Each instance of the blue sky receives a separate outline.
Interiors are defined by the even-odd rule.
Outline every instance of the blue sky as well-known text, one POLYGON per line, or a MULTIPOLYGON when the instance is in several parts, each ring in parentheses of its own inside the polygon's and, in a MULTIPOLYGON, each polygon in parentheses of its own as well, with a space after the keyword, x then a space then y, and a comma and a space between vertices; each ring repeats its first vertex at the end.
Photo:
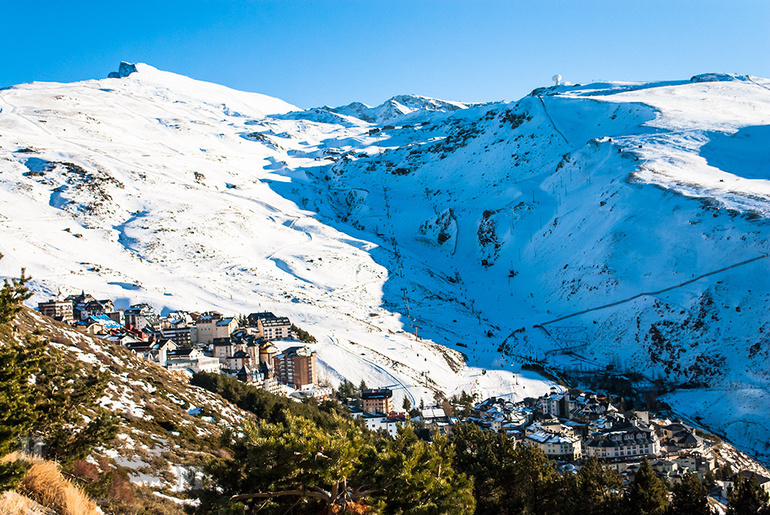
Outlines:
POLYGON ((396 94, 411 93, 459 101, 516 100, 537 86, 548 85, 556 72, 575 84, 599 80, 678 80, 703 72, 733 72, 770 77, 770 0, 642 0, 484 1, 480 0, 406 1, 365 0, 345 1, 237 1, 219 0, 103 2, 8 1, 0 21, 0 87, 35 80, 65 82, 104 77, 123 60, 146 63, 170 71, 240 89, 274 95, 301 107, 345 104, 355 100, 375 105, 396 94))

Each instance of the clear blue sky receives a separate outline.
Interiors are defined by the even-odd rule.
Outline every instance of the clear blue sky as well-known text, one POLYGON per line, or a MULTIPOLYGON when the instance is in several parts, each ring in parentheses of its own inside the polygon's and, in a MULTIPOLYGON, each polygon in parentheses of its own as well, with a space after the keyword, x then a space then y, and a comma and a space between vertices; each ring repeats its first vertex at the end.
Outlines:
POLYGON ((345 104, 358 99, 373 106, 396 94, 411 93, 460 101, 516 100, 537 86, 548 85, 556 72, 575 84, 598 80, 678 80, 703 72, 732 72, 770 77, 770 0, 642 0, 484 1, 480 0, 404 1, 368 0, 340 1, 238 1, 220 0, 95 2, 7 0, 0 21, 0 87, 35 80, 65 82, 104 77, 122 61, 142 62, 170 71, 236 88, 276 96, 302 107, 345 104))

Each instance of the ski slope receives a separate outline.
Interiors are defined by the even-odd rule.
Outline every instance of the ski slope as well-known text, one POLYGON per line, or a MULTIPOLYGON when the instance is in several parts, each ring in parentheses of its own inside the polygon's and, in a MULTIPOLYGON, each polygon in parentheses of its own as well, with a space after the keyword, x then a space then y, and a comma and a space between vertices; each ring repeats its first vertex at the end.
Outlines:
POLYGON ((0 91, 0 253, 0 274, 15 276, 23 265, 34 278, 35 301, 82 290, 126 304, 147 301, 161 310, 217 309, 232 314, 268 310, 284 314, 316 336, 326 379, 394 386, 397 399, 431 402, 437 390, 449 395, 464 390, 486 395, 538 396, 552 385, 535 374, 521 372, 521 363, 538 359, 559 367, 604 369, 608 363, 655 378, 702 385, 693 401, 691 389, 670 395, 671 404, 766 461, 770 458, 770 432, 755 424, 769 409, 752 394, 730 395, 731 384, 750 392, 767 392, 770 379, 768 232, 770 137, 770 81, 748 76, 709 74, 667 83, 609 83, 542 88, 517 101, 470 105, 402 94, 375 108, 361 104, 300 110, 280 100, 200 82, 137 64, 137 71, 122 77, 67 84, 31 83, 0 91))

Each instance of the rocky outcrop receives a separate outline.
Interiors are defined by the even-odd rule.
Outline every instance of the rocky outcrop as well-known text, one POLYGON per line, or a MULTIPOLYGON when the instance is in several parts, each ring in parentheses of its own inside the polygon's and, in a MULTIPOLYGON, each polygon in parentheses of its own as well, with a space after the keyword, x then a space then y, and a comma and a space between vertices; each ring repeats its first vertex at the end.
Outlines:
POLYGON ((118 72, 111 72, 108 74, 108 78, 121 78, 126 77, 132 73, 137 71, 135 64, 130 63, 122 61, 120 64, 118 72))

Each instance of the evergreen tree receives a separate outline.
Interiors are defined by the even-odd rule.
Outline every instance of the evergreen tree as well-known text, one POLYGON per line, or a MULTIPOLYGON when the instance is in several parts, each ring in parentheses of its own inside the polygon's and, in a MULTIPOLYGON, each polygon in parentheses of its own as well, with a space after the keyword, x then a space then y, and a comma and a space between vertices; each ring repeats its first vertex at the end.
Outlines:
POLYGON ((512 477, 512 481, 517 486, 524 513, 536 515, 549 515, 557 513, 557 504, 559 485, 559 476, 556 472, 555 466, 537 446, 517 447, 516 460, 512 463, 504 463, 506 473, 512 477))
POLYGON ((77 459, 84 459, 95 446, 112 440, 117 433, 117 422, 115 416, 100 406, 99 402, 108 384, 109 373, 94 371, 83 373, 76 365, 65 362, 60 351, 51 347, 41 336, 34 334, 26 340, 29 346, 45 349, 45 359, 41 360, 36 375, 36 409, 38 416, 31 433, 41 436, 45 440, 46 448, 46 457, 67 465, 77 459), (88 422, 84 422, 84 414, 89 411, 88 422))
MULTIPOLYGON (((38 415, 34 408, 36 403, 36 386, 31 380, 37 370, 43 355, 39 347, 30 348, 19 343, 14 339, 9 339, 0 343, 0 458, 19 447, 19 438, 28 432, 36 420, 38 415)), ((21 478, 28 467, 22 462, 0 462, 0 490, 13 487, 21 478)))
POLYGON ((464 390, 462 390, 458 401, 462 408, 461 416, 466 417, 470 416, 472 407, 475 399, 464 390))
MULTIPOLYGON (((18 278, 6 279, 3 286, 0 290, 0 325, 8 323, 21 311, 23 302, 32 296, 26 285, 30 278, 25 275, 25 270, 21 269, 21 276, 18 278)), ((0 254, 0 259, 2 259, 2 254, 0 254)))
MULTIPOLYGON (((38 349, 28 349, 14 338, 8 337, 0 341, 0 458, 14 450, 19 444, 18 438, 28 431, 34 422, 36 415, 33 409, 35 402, 35 385, 31 380, 42 356, 38 349)), ((0 291, 0 330, 12 320, 22 308, 22 302, 31 296, 26 287, 28 279, 22 269, 21 278, 6 280, 0 291)), ((23 476, 29 465, 21 461, 0 461, 0 491, 13 487, 23 476)))
POLYGON ((472 484, 464 474, 456 474, 452 466, 453 448, 445 437, 436 436, 431 444, 418 439, 410 427, 401 428, 395 441, 366 431, 348 419, 333 416, 333 424, 324 428, 307 418, 286 413, 284 422, 272 423, 264 420, 245 424, 244 437, 230 442, 231 458, 211 460, 206 471, 213 481, 203 491, 194 493, 202 499, 198 513, 229 513, 252 506, 261 513, 378 513, 461 514, 473 512, 472 484))
POLYGON ((346 379, 343 379, 339 386, 337 390, 336 396, 340 401, 344 401, 350 398, 353 398, 355 394, 355 388, 354 384, 346 379))
POLYGON ((723 466, 717 469, 716 478, 720 480, 725 480, 731 477, 735 474, 730 464, 728 463, 723 466))
POLYGON ((580 484, 578 475, 570 472, 565 472, 557 482, 553 514, 565 515, 572 514, 581 514, 586 513, 583 509, 583 501, 580 492, 580 484))
POLYGON ((408 414, 411 410, 411 403, 408 397, 406 396, 405 396, 402 405, 402 407, 408 414))
POLYGON ((741 472, 735 476, 732 490, 728 495, 728 500, 727 515, 770 515, 770 507, 768 507, 769 494, 761 488, 754 474, 749 478, 745 477, 741 472))
POLYGON ((704 481, 703 483, 705 488, 709 491, 716 486, 716 477, 713 471, 709 470, 710 471, 707 471, 704 477, 704 481))
POLYGON ((665 513, 668 503, 668 493, 664 484, 655 474, 646 458, 636 474, 632 485, 628 493, 626 505, 628 509, 628 513, 632 515, 661 515, 665 513))
POLYGON ((306 331, 300 328, 293 324, 291 326, 291 332, 296 335, 298 340, 307 343, 316 343, 317 341, 315 337, 310 334, 306 331))
POLYGON ((453 428, 452 440, 455 447, 455 466, 458 471, 464 473, 473 478, 474 482, 474 495, 477 501, 476 514, 481 515, 510 513, 511 501, 514 492, 509 483, 506 472, 503 468, 503 462, 509 463, 516 460, 511 456, 516 453, 515 448, 515 443, 504 435, 484 430, 474 424, 456 424, 453 428))
POLYGON ((94 447, 112 439, 118 430, 114 416, 99 406, 98 399, 102 396, 107 383, 108 373, 84 373, 72 364, 65 363, 60 351, 52 347, 38 334, 25 334, 23 344, 11 339, 4 341, 0 347, 0 453, 4 454, 18 446, 18 438, 25 435, 41 437, 45 443, 45 456, 65 464, 86 457, 94 447), (88 423, 83 415, 88 412, 88 423))
POLYGON ((278 396, 261 389, 257 389, 234 378, 218 373, 195 373, 190 381, 192 385, 199 386, 218 394, 239 407, 254 414, 259 418, 274 423, 282 423, 286 421, 286 415, 289 413, 311 419, 322 428, 334 428, 337 415, 349 419, 349 414, 341 408, 337 402, 331 401, 318 404, 315 399, 307 399, 300 403, 294 402, 283 396, 278 396))
MULTIPOLYGON (((60 352, 50 346, 45 338, 37 331, 9 336, 7 324, 22 310, 22 302, 30 296, 25 284, 28 280, 23 270, 20 279, 7 280, 0 292, 0 457, 19 447, 20 436, 41 436, 46 446, 46 455, 66 464, 75 459, 85 457, 93 447, 111 439, 115 435, 116 425, 112 417, 97 405, 106 384, 106 375, 84 373, 74 366, 65 363, 60 352), (91 415, 89 422, 84 421, 85 410, 91 415)), ((0 462, 0 488, 8 488, 18 481, 26 468, 22 462, 0 462)))
POLYGON ((708 491, 695 474, 687 473, 679 484, 673 486, 672 500, 669 511, 669 515, 711 515, 712 512, 708 505, 708 491))
POLYGON ((472 481, 464 474, 457 474, 452 465, 454 449, 449 440, 443 435, 433 435, 432 442, 427 442, 417 438, 411 426, 400 427, 396 440, 386 444, 376 455, 371 455, 364 459, 365 466, 360 477, 361 482, 373 481, 377 489, 373 494, 374 503, 373 508, 379 512, 398 515, 409 514, 419 515, 466 514, 474 513, 475 504, 472 481))
POLYGON ((622 478, 616 471, 602 466, 596 458, 592 457, 588 459, 578 474, 579 487, 578 492, 580 508, 579 512, 588 515, 600 515, 619 513, 622 506, 622 478))
MULTIPOLYGON (((289 507, 298 503, 298 513, 332 513, 333 509, 343 507, 348 503, 358 503, 364 496, 361 491, 354 491, 355 485, 349 481, 359 465, 366 443, 359 427, 348 420, 337 418, 335 428, 322 429, 310 419, 286 413, 284 422, 273 423, 265 420, 244 423, 245 437, 233 445, 234 454, 231 459, 213 462, 208 470, 226 496, 233 496, 225 504, 241 503, 252 504, 256 502, 270 510, 282 513, 289 507)), ((199 513, 212 512, 213 501, 204 498, 199 513)))
POLYGON ((558 500, 563 488, 567 490, 573 485, 562 484, 552 462, 536 447, 516 446, 514 442, 505 435, 483 430, 474 424, 458 424, 453 427, 453 442, 456 449, 455 466, 458 472, 462 472, 474 479, 474 494, 477 500, 477 514, 522 514, 557 513, 560 508, 558 500))

